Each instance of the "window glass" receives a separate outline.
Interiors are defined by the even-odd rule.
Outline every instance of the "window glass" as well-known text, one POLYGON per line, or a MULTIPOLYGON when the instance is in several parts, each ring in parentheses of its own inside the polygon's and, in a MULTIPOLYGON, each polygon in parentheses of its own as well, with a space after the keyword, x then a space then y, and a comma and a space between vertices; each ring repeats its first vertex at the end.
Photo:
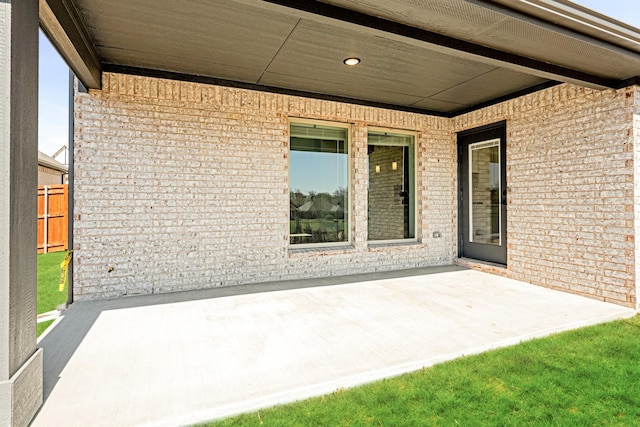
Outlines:
POLYGON ((501 218, 501 208, 500 145, 500 139, 490 140, 469 145, 470 161, 469 187, 471 204, 469 211, 470 234, 469 241, 475 243, 501 245, 501 234, 500 230, 501 218))
POLYGON ((349 168, 347 130, 343 128, 303 123, 291 123, 290 131, 290 244, 305 244, 347 242, 349 238, 348 213, 348 166, 349 168))
POLYGON ((414 181, 414 137, 410 135, 394 134, 386 132, 370 132, 368 136, 368 163, 369 177, 368 200, 368 241, 378 241, 408 239, 415 237, 415 198, 414 181))

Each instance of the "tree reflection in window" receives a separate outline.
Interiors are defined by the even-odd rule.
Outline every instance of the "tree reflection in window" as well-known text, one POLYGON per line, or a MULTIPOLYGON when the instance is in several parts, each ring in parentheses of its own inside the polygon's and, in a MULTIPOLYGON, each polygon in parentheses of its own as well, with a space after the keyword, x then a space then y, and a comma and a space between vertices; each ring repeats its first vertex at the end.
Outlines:
POLYGON ((290 244, 305 244, 347 242, 349 238, 348 213, 348 154, 347 129, 343 128, 303 123, 292 123, 290 130, 290 244))

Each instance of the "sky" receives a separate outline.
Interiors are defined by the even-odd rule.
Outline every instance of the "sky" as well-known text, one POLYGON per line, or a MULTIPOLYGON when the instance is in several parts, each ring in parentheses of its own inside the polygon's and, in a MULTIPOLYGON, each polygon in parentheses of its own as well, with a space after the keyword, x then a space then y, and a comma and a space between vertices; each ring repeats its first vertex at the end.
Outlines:
POLYGON ((49 155, 54 154, 59 148, 68 143, 68 133, 69 69, 41 31, 40 33, 39 72, 39 106, 38 110, 39 130, 38 144, 39 150, 49 155))
POLYGON ((290 154, 291 168, 290 166, 291 188, 292 191, 300 191, 305 194, 315 190, 316 194, 325 192, 331 194, 340 189, 348 187, 348 178, 347 174, 348 158, 348 154, 325 153, 298 151, 292 150, 290 154))
MULTIPOLYGON (((39 150, 46 154, 51 155, 68 142, 68 128, 69 72, 67 67, 45 36, 41 32, 40 37, 39 70, 39 150)), ((581 0, 573 2, 581 5, 636 27, 640 29, 640 3, 635 0, 581 0)))

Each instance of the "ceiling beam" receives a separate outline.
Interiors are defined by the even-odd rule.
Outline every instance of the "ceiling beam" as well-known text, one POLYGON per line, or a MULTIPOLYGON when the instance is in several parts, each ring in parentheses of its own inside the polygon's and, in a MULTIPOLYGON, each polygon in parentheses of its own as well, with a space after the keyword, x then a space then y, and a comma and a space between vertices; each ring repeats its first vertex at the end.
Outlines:
POLYGON ((599 89, 618 88, 619 80, 605 78, 573 69, 512 53, 473 43, 430 31, 414 27, 319 1, 277 0, 263 0, 267 3, 286 7, 295 10, 329 18, 413 40, 430 44, 450 54, 455 54, 494 65, 557 81, 572 83, 599 89))
POLYGON ((86 88, 100 89, 102 68, 100 58, 90 39, 79 14, 71 0, 39 0, 39 15, 40 25, 42 29, 77 77, 86 88))

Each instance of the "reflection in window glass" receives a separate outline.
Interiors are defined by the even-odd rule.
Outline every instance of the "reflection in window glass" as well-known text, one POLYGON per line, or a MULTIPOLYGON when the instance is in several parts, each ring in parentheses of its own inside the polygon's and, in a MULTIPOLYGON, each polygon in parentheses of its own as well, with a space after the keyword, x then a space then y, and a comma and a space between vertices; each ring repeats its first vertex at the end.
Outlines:
POLYGON ((368 157, 369 179, 368 202, 368 240, 373 241, 397 240, 415 237, 414 159, 413 148, 413 136, 387 133, 388 132, 370 132, 368 136, 368 157))
POLYGON ((500 218, 501 202, 500 197, 501 193, 500 184, 500 141, 496 139, 491 141, 476 143, 469 146, 470 156, 470 193, 471 204, 470 215, 471 233, 469 241, 475 243, 500 245, 500 218))
POLYGON ((348 150, 347 129, 310 124, 292 123, 290 129, 290 244, 299 244, 348 242, 348 150))

